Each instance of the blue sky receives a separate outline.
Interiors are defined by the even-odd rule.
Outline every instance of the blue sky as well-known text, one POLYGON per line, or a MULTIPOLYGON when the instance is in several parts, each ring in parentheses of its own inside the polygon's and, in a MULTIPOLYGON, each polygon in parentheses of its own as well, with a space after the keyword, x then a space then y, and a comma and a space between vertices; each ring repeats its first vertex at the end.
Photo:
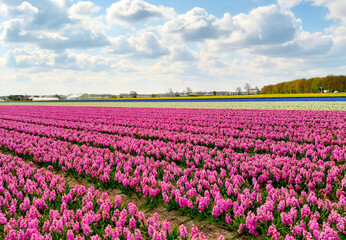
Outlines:
POLYGON ((129 92, 148 93, 166 92, 170 88, 176 91, 181 91, 189 87, 196 91, 226 90, 231 91, 248 83, 254 87, 305 77, 325 76, 329 74, 346 74, 346 0, 221 0, 217 1, 203 0, 122 0, 118 1, 38 0, 0 0, 0 95, 21 94, 111 93, 116 94, 129 92))

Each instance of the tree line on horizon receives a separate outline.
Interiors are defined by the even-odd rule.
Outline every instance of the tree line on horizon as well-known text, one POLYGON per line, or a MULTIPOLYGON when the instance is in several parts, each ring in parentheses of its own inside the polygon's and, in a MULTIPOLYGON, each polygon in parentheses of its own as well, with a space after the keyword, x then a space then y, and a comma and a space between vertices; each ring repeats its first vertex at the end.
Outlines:
POLYGON ((339 91, 337 92, 342 92, 346 91, 346 75, 333 76, 335 75, 329 75, 325 77, 318 77, 307 79, 304 78, 291 81, 284 82, 273 85, 266 85, 261 89, 261 93, 266 94, 275 94, 296 93, 317 93, 322 92, 327 89, 330 92, 339 91))

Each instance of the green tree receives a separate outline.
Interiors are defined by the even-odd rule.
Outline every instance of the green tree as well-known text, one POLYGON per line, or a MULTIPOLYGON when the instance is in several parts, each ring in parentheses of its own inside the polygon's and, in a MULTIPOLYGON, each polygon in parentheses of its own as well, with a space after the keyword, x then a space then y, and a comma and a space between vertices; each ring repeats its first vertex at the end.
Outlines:
POLYGON ((284 82, 273 85, 267 85, 262 88, 261 92, 265 94, 276 93, 316 93, 321 91, 321 87, 323 87, 323 90, 337 91, 342 92, 346 91, 346 76, 344 75, 337 76, 333 75, 329 75, 325 77, 319 77, 308 79, 302 78, 304 79, 299 79, 287 82, 284 82))

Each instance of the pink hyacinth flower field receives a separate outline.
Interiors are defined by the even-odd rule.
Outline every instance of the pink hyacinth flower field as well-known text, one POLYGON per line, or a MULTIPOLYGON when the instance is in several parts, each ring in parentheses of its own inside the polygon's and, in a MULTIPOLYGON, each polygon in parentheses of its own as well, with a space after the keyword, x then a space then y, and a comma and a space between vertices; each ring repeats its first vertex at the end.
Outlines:
MULTIPOLYGON (((238 239, 314 239, 323 240, 346 239, 346 111, 184 109, 30 106, 0 106, 0 239, 206 239, 205 234, 194 225, 190 230, 183 223, 175 225, 160 217, 160 212, 148 217, 143 207, 132 203, 125 204, 119 196, 113 199, 104 190, 118 189, 125 195, 142 200, 146 210, 162 206, 169 212, 174 211, 196 223, 201 221, 218 229, 226 229, 238 239), (93 187, 77 185, 72 188, 58 172, 91 183, 93 187)), ((217 239, 226 239, 222 235, 217 239)))

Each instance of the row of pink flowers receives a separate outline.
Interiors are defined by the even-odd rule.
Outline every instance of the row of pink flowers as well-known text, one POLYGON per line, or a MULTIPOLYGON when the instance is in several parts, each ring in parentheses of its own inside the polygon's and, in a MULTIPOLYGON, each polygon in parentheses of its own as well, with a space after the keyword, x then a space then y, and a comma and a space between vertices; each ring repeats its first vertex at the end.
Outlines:
POLYGON ((162 199, 168 208, 180 208, 186 214, 208 216, 224 227, 251 235, 268 234, 273 238, 277 235, 301 238, 310 235, 318 239, 335 239, 346 234, 345 229, 346 192, 345 162, 346 150, 345 130, 346 124, 344 112, 225 110, 210 110, 206 112, 197 110, 79 108, 32 107, 26 110, 19 107, 5 109, 0 121, 0 146, 41 163, 51 164, 73 174, 93 178, 98 184, 109 183, 107 187, 116 187, 129 188, 149 199, 162 199))
POLYGON ((81 129, 96 132, 106 132, 123 136, 133 135, 137 134, 141 137, 147 137, 167 139, 171 141, 185 141, 191 139, 197 142, 201 140, 208 144, 217 142, 221 139, 225 141, 230 137, 239 138, 255 138, 274 139, 278 141, 287 139, 294 142, 309 142, 314 144, 318 142, 327 144, 331 143, 346 144, 345 131, 340 131, 340 127, 344 126, 344 112, 308 111, 289 111, 283 110, 279 111, 255 110, 211 110, 218 118, 211 118, 202 110, 187 110, 165 109, 165 111, 149 109, 126 109, 122 108, 119 112, 117 107, 110 111, 104 108, 81 108, 41 107, 35 106, 16 109, 9 107, 4 107, 0 118, 18 121, 30 122, 42 125, 49 125, 72 129, 81 129), (168 132, 170 132, 179 133, 176 137, 168 132), (267 124, 270 119, 271 125, 267 124))
MULTIPOLYGON (((206 239, 203 233, 194 225, 189 235, 185 226, 181 225, 176 233, 168 220, 160 221, 157 212, 151 218, 146 218, 144 213, 140 211, 135 204, 129 203, 126 207, 122 204, 119 194, 112 202, 106 193, 100 192, 93 187, 87 189, 81 185, 77 185, 70 190, 65 184, 65 179, 43 168, 39 169, 33 168, 31 163, 27 164, 21 158, 0 154, 0 180, 1 184, 0 195, 0 224, 4 227, 0 234, 0 239, 69 239, 130 239, 153 239, 157 240, 172 239, 206 239)), ((221 235, 219 239, 224 239, 221 235)))

